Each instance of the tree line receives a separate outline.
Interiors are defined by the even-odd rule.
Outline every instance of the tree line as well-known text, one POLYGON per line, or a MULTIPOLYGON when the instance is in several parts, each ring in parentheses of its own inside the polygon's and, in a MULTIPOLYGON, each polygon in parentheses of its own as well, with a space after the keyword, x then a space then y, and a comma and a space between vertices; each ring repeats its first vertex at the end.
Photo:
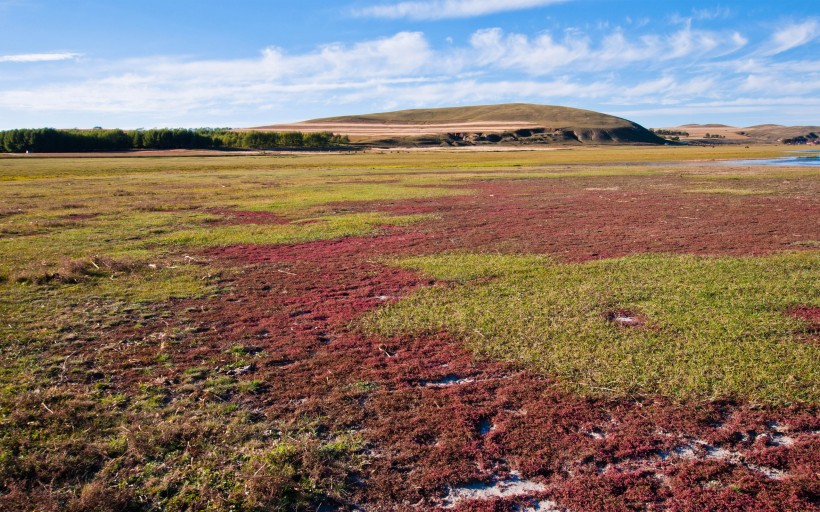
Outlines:
POLYGON ((33 152, 41 153, 58 152, 79 152, 147 149, 202 149, 235 148, 263 149, 274 148, 321 148, 349 144, 348 137, 334 134, 330 132, 310 133, 296 132, 268 132, 248 131, 240 132, 225 128, 174 129, 125 130, 116 129, 68 130, 59 130, 51 128, 19 129, 0 131, 0 152, 16 153, 33 152))
POLYGON ((679 136, 688 137, 689 133, 685 131, 678 130, 660 129, 656 129, 650 128, 649 131, 662 136, 679 136))

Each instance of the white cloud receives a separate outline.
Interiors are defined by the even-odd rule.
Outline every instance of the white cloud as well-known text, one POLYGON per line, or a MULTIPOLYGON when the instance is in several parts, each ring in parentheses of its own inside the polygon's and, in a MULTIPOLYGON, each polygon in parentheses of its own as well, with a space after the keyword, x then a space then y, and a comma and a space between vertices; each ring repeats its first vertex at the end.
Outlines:
POLYGON ((780 104, 784 97, 810 99, 819 89, 799 84, 820 84, 820 62, 779 60, 752 50, 734 55, 749 42, 737 32, 697 30, 689 22, 671 32, 636 36, 617 27, 606 32, 570 30, 557 33, 520 34, 496 28, 475 31, 467 42, 454 41, 434 47, 422 32, 400 32, 388 37, 348 44, 330 43, 299 54, 272 47, 248 58, 211 60, 164 56, 114 61, 83 59, 83 65, 50 66, 46 77, 36 66, 0 77, 0 121, 12 123, 12 115, 30 122, 60 115, 74 126, 88 119, 87 125, 166 126, 201 124, 250 126, 336 114, 415 107, 522 101, 562 104, 605 111, 632 110, 631 105, 659 108, 711 103, 733 105, 740 94, 759 99, 761 109, 780 104))
POLYGON ((362 16, 393 19, 406 18, 417 20, 434 20, 475 17, 501 12, 519 10, 561 3, 570 0, 509 0, 502 2, 495 0, 422 0, 418 1, 405 1, 394 4, 384 4, 363 8, 355 11, 357 15, 362 16))
POLYGON ((330 44, 306 54, 290 55, 277 48, 266 48, 259 57, 252 59, 186 61, 170 57, 135 59, 116 63, 112 66, 97 62, 88 63, 87 72, 91 75, 85 80, 0 91, 0 107, 41 111, 82 111, 133 113, 173 111, 183 113, 218 105, 239 107, 284 104, 297 98, 301 101, 312 101, 335 91, 364 90, 384 85, 428 81, 426 73, 458 71, 460 65, 448 58, 436 59, 422 33, 402 32, 390 37, 348 45, 330 44))
POLYGON ((773 35, 769 44, 771 46, 762 53, 769 56, 778 54, 814 41, 820 34, 820 22, 816 19, 812 19, 801 23, 791 24, 783 27, 773 35))
POLYGON ((809 80, 802 79, 798 80, 789 79, 787 75, 776 74, 766 70, 768 72, 751 74, 739 85, 738 90, 746 93, 769 94, 774 91, 781 95, 785 95, 816 94, 820 89, 820 73, 815 73, 809 76, 809 80))
POLYGON ((27 63, 42 62, 57 61, 72 60, 80 57, 82 55, 77 53, 62 52, 60 53, 38 53, 26 54, 0 55, 0 63, 27 63))
POLYGON ((474 56, 480 65, 488 65, 506 69, 520 69, 535 76, 548 74, 557 69, 568 65, 590 54, 589 43, 582 37, 573 37, 569 35, 561 42, 556 42, 550 34, 544 33, 531 40, 525 35, 512 33, 506 35, 500 28, 475 31, 470 41, 472 49, 476 52, 474 56))
POLYGON ((727 19, 733 16, 733 12, 730 8, 722 7, 713 7, 715 8, 693 9, 692 14, 694 19, 700 20, 704 20, 727 19))
POLYGON ((624 69, 640 62, 650 67, 678 59, 690 62, 694 56, 700 60, 729 54, 738 50, 747 44, 747 40, 737 33, 694 30, 689 25, 669 35, 661 36, 648 35, 636 40, 629 40, 621 29, 616 29, 602 39, 597 47, 586 35, 573 31, 567 31, 561 40, 557 40, 548 33, 542 33, 534 38, 514 33, 505 34, 501 28, 483 29, 474 33, 470 41, 473 57, 479 64, 504 69, 515 69, 534 76, 547 75, 562 69, 570 69, 576 72, 624 69))

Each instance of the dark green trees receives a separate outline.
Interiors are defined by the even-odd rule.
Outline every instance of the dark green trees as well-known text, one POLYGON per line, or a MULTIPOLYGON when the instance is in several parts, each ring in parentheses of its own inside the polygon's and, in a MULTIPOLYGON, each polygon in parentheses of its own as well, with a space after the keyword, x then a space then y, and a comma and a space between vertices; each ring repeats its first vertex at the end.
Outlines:
POLYGON ((0 152, 19 153, 29 151, 37 153, 44 152, 77 152, 145 149, 193 149, 238 148, 268 149, 281 148, 323 148, 348 144, 348 138, 328 132, 317 133, 283 132, 235 131, 221 128, 183 129, 157 129, 124 131, 116 129, 108 130, 96 128, 92 130, 58 130, 50 128, 0 131, 0 152))

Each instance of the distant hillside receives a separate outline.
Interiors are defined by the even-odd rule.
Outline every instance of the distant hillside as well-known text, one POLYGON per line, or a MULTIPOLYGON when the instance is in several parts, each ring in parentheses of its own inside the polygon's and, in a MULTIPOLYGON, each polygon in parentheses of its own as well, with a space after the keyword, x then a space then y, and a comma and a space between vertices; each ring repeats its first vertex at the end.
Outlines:
POLYGON ((316 119, 294 124, 259 127, 253 130, 276 131, 327 131, 350 136, 353 141, 378 145, 451 145, 455 146, 505 143, 512 144, 619 144, 661 144, 665 141, 643 127, 628 120, 592 111, 566 107, 516 103, 496 105, 411 110, 316 119))
POLYGON ((790 126, 770 125, 760 125, 742 129, 741 132, 754 139, 767 142, 780 142, 787 139, 792 139, 809 136, 811 134, 815 134, 815 139, 820 133, 820 126, 790 126))
POLYGON ((567 107, 517 103, 511 104, 425 109, 417 109, 361 115, 335 117, 308 121, 310 123, 324 123, 328 122, 355 123, 443 124, 494 122, 524 123, 552 127, 613 128, 636 126, 632 122, 616 117, 592 111, 567 107))
POLYGON ((731 126, 723 124, 687 124, 680 127, 687 128, 736 128, 731 126))
POLYGON ((758 125, 744 128, 717 124, 687 124, 676 127, 659 129, 664 131, 687 133, 680 140, 692 143, 702 142, 711 143, 804 143, 820 139, 820 126, 786 126, 771 124, 758 125))

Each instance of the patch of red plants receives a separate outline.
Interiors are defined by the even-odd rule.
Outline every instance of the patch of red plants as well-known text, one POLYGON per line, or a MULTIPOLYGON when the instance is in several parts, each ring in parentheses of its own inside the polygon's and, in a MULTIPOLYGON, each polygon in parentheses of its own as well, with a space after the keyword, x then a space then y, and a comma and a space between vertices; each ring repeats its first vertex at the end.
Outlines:
MULTIPOLYGON (((571 262, 651 251, 708 254, 759 254, 789 247, 795 234, 816 240, 820 234, 807 209, 818 209, 799 198, 686 197, 639 187, 613 192, 579 190, 557 180, 483 184, 476 196, 410 201, 380 207, 398 214, 435 210, 442 219, 404 228, 393 228, 381 237, 367 237, 284 246, 241 246, 208 250, 208 256, 226 266, 242 268, 227 292, 214 299, 177 302, 184 326, 199 325, 197 339, 172 349, 173 366, 163 370, 171 380, 184 370, 223 357, 227 349, 240 344, 265 354, 242 378, 263 380, 266 392, 242 400, 268 418, 291 422, 303 417, 317 418, 328 431, 357 431, 365 441, 366 467, 350 479, 350 499, 336 505, 342 510, 429 510, 441 505, 449 490, 473 482, 491 482, 514 471, 545 486, 536 497, 551 500, 568 511, 685 510, 820 510, 819 410, 813 405, 762 407, 744 403, 697 401, 679 404, 657 396, 623 399, 591 398, 568 393, 550 378, 511 364, 477 359, 454 338, 445 334, 383 338, 362 333, 353 322, 363 313, 403 297, 430 282, 410 272, 377 264, 379 257, 457 249, 547 252, 571 262)), ((508 496, 456 504, 455 510, 514 510, 524 498, 508 496)), ((157 355, 155 345, 131 355, 136 368, 117 371, 118 386, 140 383, 139 357, 149 361, 157 355)), ((122 338, 127 329, 110 334, 122 338)))
POLYGON ((803 320, 807 323, 804 332, 814 335, 820 334, 820 307, 812 306, 795 306, 789 310, 790 315, 796 318, 803 320))
POLYGON ((218 221, 219 224, 226 225, 268 224, 289 224, 291 220, 276 214, 270 212, 260 211, 261 212, 239 210, 221 209, 214 208, 206 210, 206 212, 224 217, 218 221))

